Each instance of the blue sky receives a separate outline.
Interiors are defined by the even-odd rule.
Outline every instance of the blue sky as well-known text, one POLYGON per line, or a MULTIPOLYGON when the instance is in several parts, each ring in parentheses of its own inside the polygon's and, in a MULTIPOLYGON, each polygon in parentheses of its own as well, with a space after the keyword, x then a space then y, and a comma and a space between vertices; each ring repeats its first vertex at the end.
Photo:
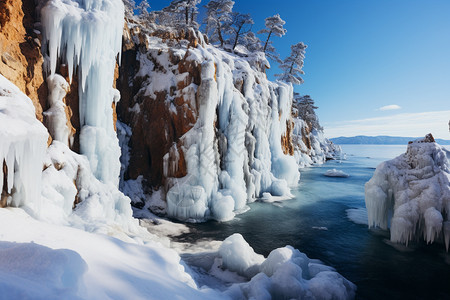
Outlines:
MULTIPOLYGON (((264 18, 279 13, 286 22, 287 35, 282 38, 273 38, 274 44, 283 58, 289 54, 291 44, 301 41, 308 45, 304 69, 304 84, 295 88, 302 94, 310 94, 319 107, 318 114, 328 136, 347 136, 361 134, 372 135, 421 136, 429 132, 439 137, 449 139, 448 124, 450 117, 450 0, 328 0, 254 1, 236 0, 234 11, 250 13, 255 22, 254 31, 260 30, 264 25, 264 18)), ((149 1, 153 9, 161 9, 171 1, 149 1)), ((275 64, 268 74, 271 78, 278 71, 275 64)), ((202 5, 208 2, 203 0, 202 5)))

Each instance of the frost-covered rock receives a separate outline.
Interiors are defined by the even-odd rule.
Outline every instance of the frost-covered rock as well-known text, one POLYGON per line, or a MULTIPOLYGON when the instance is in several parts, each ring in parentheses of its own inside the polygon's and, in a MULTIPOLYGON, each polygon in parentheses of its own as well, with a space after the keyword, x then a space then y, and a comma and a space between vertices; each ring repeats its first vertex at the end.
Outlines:
POLYGON ((435 241, 444 242, 448 250, 450 235, 450 174, 449 151, 434 142, 430 134, 424 139, 410 142, 405 153, 392 160, 383 163, 378 166, 371 180, 366 183, 365 190, 366 204, 368 215, 369 227, 377 226, 387 230, 390 226, 391 241, 408 244, 408 242, 423 239, 429 244, 435 241))
POLYGON ((146 34, 134 27, 130 32, 139 48, 134 59, 138 58, 137 74, 132 78, 124 76, 130 72, 123 69, 124 83, 138 95, 132 98, 125 98, 123 103, 119 105, 119 117, 132 128, 129 174, 132 180, 142 174, 148 185, 158 189, 163 186, 163 196, 167 202, 167 212, 170 216, 191 221, 212 218, 223 221, 233 218, 236 213, 245 209, 247 204, 267 193, 277 196, 290 197, 290 188, 298 183, 299 173, 295 159, 282 142, 282 136, 286 142, 291 139, 288 126, 292 121, 291 112, 293 89, 289 84, 268 81, 262 67, 267 65, 265 56, 243 57, 227 52, 205 43, 201 33, 192 33, 198 42, 196 47, 189 47, 146 34))
POLYGON ((45 127, 35 118, 35 109, 30 99, 24 94, 13 84, 0 74, 0 182, 1 190, 0 207, 30 205, 39 206, 40 204, 42 163, 47 145, 48 133, 45 127))
POLYGON ((341 159, 344 155, 340 146, 334 144, 325 137, 323 131, 315 128, 310 128, 306 122, 300 118, 296 117, 294 120, 293 141, 294 145, 294 153, 297 163, 300 167, 306 167, 315 164, 323 164, 328 160, 337 159, 341 159))

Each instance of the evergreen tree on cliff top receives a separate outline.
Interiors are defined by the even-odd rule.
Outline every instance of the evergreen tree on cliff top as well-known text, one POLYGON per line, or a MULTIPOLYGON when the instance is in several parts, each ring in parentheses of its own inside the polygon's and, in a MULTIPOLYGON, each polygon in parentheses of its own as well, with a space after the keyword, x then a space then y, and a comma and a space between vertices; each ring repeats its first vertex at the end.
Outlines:
POLYGON ((274 35, 280 37, 284 36, 286 34, 287 30, 282 27, 286 22, 282 20, 279 14, 274 15, 265 19, 265 24, 266 28, 262 29, 263 30, 258 31, 258 34, 268 34, 262 51, 266 54, 267 57, 277 62, 282 63, 281 59, 276 51, 275 46, 274 48, 270 39, 274 35))
POLYGON ((243 46, 247 46, 247 34, 251 31, 252 25, 255 23, 249 14, 243 14, 236 12, 231 13, 232 20, 230 28, 230 37, 228 41, 228 45, 231 46, 231 50, 235 51, 235 49, 238 44, 242 44, 243 46))
POLYGON ((160 22, 165 24, 161 24, 176 27, 191 27, 198 28, 197 18, 198 12, 198 6, 202 0, 173 0, 170 5, 162 10, 163 14, 160 18, 160 22))
POLYGON ((215 43, 219 42, 221 47, 223 47, 225 40, 225 36, 230 32, 230 28, 232 20, 232 16, 231 16, 233 5, 234 7, 234 1, 226 0, 213 0, 203 7, 207 8, 206 9, 206 15, 204 19, 204 23, 206 24, 205 32, 208 36, 211 43, 215 43))
POLYGON ((299 118, 305 121, 308 126, 312 129, 323 130, 323 129, 320 125, 319 120, 315 112, 318 107, 315 104, 313 99, 308 95, 301 96, 299 93, 294 93, 294 104, 293 106, 297 109, 299 118))
POLYGON ((305 55, 305 51, 307 47, 303 42, 300 42, 291 46, 291 55, 284 59, 282 63, 279 67, 284 73, 274 75, 279 79, 279 80, 298 85, 304 82, 300 75, 304 74, 302 69, 304 62, 305 55))

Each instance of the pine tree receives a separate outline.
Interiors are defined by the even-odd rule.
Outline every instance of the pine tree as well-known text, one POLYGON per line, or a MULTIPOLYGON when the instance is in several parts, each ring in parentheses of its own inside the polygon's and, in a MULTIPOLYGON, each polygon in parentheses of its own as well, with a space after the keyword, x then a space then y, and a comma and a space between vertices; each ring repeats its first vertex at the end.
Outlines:
POLYGON ((136 9, 136 5, 134 0, 123 0, 125 11, 125 17, 129 19, 132 19, 134 15, 134 10, 136 9))
POLYGON ((305 81, 299 76, 304 73, 302 69, 304 63, 303 61, 305 57, 305 49, 308 47, 302 42, 300 42, 291 46, 291 55, 285 59, 279 67, 284 73, 274 75, 279 79, 288 83, 297 84, 301 84, 305 81))
POLYGON ((164 8, 159 16, 160 23, 164 23, 161 25, 171 25, 175 27, 191 27, 198 28, 198 24, 196 20, 198 13, 198 5, 202 0, 173 0, 168 7, 164 8))
POLYGON ((147 19, 149 17, 149 13, 148 10, 150 7, 149 2, 148 4, 147 0, 142 0, 140 4, 137 7, 139 14, 140 18, 143 19, 147 19))
POLYGON ((220 43, 221 48, 224 44, 225 40, 225 35, 230 31, 230 27, 232 20, 231 13, 234 5, 234 1, 228 0, 213 0, 203 7, 207 8, 206 15, 204 21, 206 25, 205 31, 208 36, 211 43, 221 42, 220 43))
POLYGON ((298 112, 298 117, 306 122, 307 125, 312 129, 323 130, 319 123, 319 121, 315 111, 318 107, 315 104, 313 99, 308 95, 301 96, 299 93, 294 93, 294 105, 298 112))
POLYGON ((231 13, 232 19, 230 30, 230 34, 229 45, 231 45, 231 49, 234 51, 237 45, 241 43, 241 44, 245 44, 245 38, 246 34, 250 32, 251 28, 254 23, 253 19, 251 18, 249 14, 243 14, 234 12, 231 13))
POLYGON ((269 43, 271 35, 273 34, 279 37, 281 37, 285 35, 287 31, 287 30, 283 28, 283 26, 286 22, 282 20, 279 14, 274 15, 265 19, 265 24, 266 28, 258 32, 258 33, 262 34, 263 33, 267 33, 268 35, 267 39, 265 43, 264 50, 266 49, 269 43))

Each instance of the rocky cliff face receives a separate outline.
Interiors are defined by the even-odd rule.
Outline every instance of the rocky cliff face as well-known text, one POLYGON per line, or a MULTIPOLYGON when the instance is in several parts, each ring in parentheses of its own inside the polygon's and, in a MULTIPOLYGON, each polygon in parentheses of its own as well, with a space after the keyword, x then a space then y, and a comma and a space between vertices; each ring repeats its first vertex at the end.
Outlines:
POLYGON ((34 105, 36 110, 36 115, 39 120, 43 120, 42 112, 46 109, 47 95, 47 86, 43 74, 43 58, 40 49, 40 32, 34 26, 37 21, 35 10, 35 4, 33 0, 2 0, 0 4, 0 73, 13 83, 32 99, 34 105))
MULTIPOLYGON (((161 28, 150 29, 131 21, 125 24, 121 66, 113 71, 108 60, 108 74, 103 74, 101 86, 104 92, 105 112, 97 111, 98 116, 107 114, 102 122, 96 119, 89 99, 94 90, 85 87, 93 79, 84 73, 82 79, 69 58, 55 57, 57 49, 67 51, 62 40, 59 44, 51 44, 57 29, 52 27, 52 13, 42 0, 37 8, 33 0, 7 0, 0 3, 0 47, 1 53, 0 72, 32 99, 38 119, 46 125, 53 138, 69 146, 72 151, 86 153, 96 176, 116 183, 115 172, 108 172, 107 152, 116 158, 115 147, 106 147, 106 152, 99 149, 105 145, 97 135, 106 130, 105 138, 114 145, 113 132, 117 118, 121 121, 118 134, 122 137, 122 179, 133 181, 148 194, 158 190, 160 210, 183 220, 213 218, 221 220, 233 218, 235 212, 244 209, 246 204, 258 198, 289 197, 289 187, 297 183, 299 175, 297 166, 323 162, 334 154, 335 149, 331 148, 321 132, 313 131, 300 120, 291 116, 292 86, 268 81, 264 71, 269 65, 265 57, 257 54, 232 54, 209 45, 201 33, 190 30, 176 32, 161 28), (84 146, 80 144, 83 126, 87 126, 84 136, 84 146), (94 149, 88 146, 97 140, 94 149), (117 103, 118 94, 120 90, 121 101, 117 103), (45 80, 49 71, 52 76, 45 80)), ((78 63, 78 69, 88 65, 92 58, 82 58, 78 63)), ((112 31, 109 43, 117 45, 112 31)), ((133 200, 137 204, 145 198, 141 195, 133 200)), ((96 25, 109 27, 107 21, 96 25)), ((66 22, 63 26, 78 26, 66 22)), ((82 44, 84 48, 96 45, 82 44)))
POLYGON ((184 220, 205 218, 228 219, 248 203, 260 197, 280 196, 285 197, 290 195, 288 186, 296 184, 299 175, 293 155, 295 151, 293 142, 294 122, 291 116, 292 86, 268 81, 264 71, 268 64, 264 56, 231 54, 207 44, 199 32, 165 32, 161 29, 148 32, 137 24, 131 22, 125 27, 123 57, 118 84, 122 94, 122 99, 118 106, 118 118, 130 126, 132 134, 129 138, 129 159, 125 178, 133 180, 142 175, 145 187, 155 190, 162 189, 162 197, 167 203, 167 212, 171 215, 184 220))

